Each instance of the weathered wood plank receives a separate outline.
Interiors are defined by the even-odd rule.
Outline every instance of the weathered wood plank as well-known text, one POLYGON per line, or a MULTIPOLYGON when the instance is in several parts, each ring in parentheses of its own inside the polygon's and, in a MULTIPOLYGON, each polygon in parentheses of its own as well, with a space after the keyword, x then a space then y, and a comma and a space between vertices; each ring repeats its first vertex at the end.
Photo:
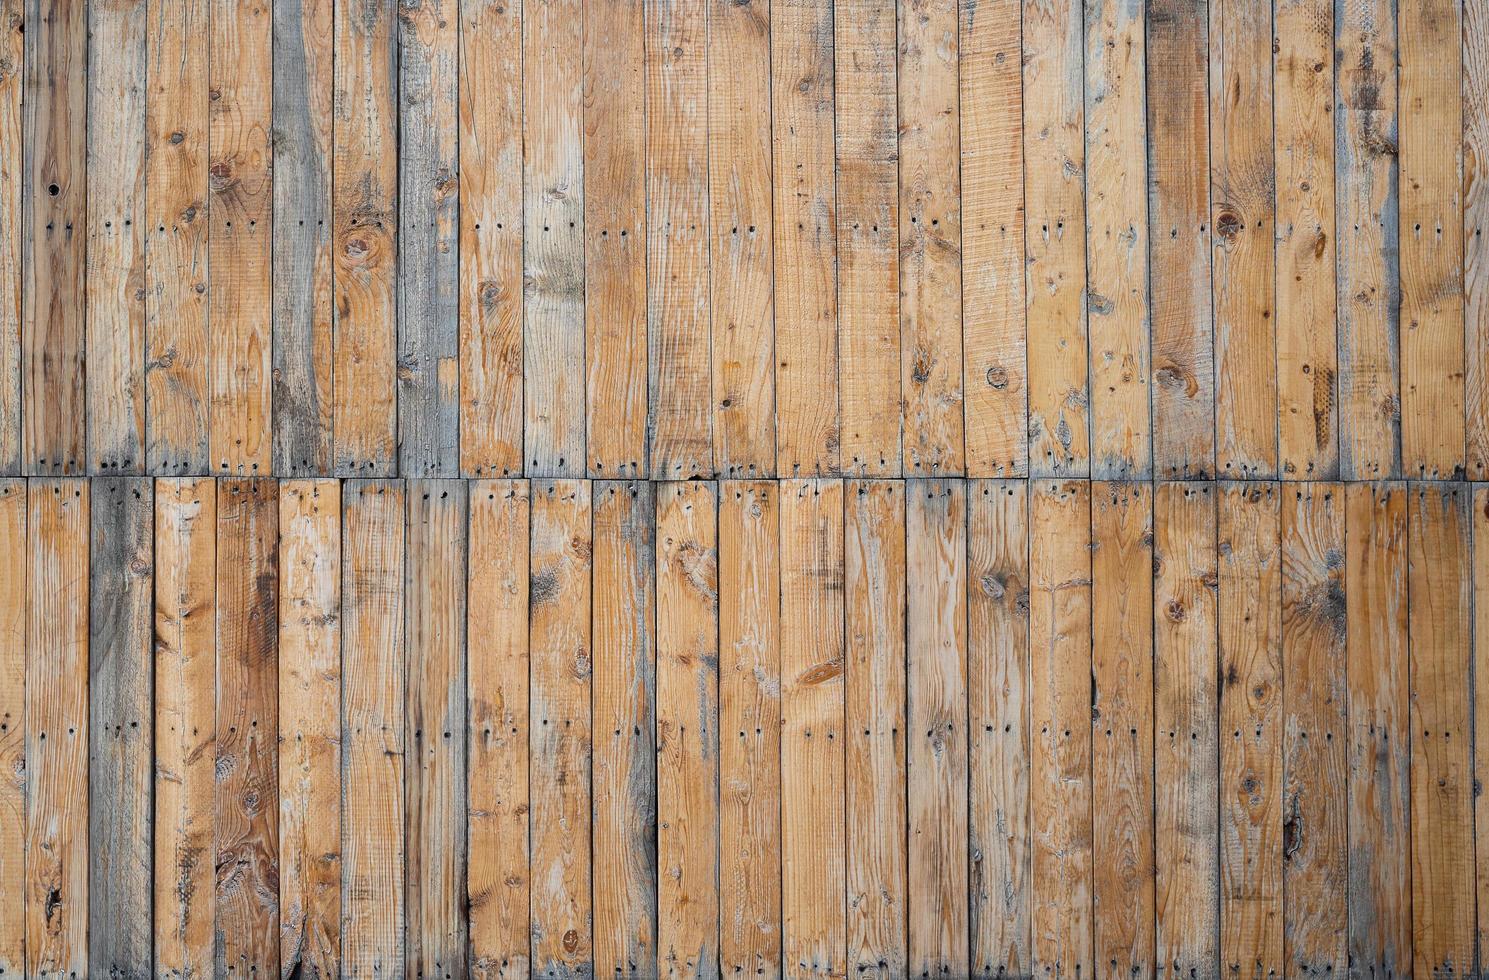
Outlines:
MULTIPOLYGON (((1474 677, 1474 721, 1477 731, 1489 731, 1489 669, 1483 668, 1489 653, 1489 487, 1476 488, 1470 510, 1473 543, 1474 677)), ((1478 837, 1489 827, 1489 802, 1482 793, 1474 794, 1475 817, 1477 901, 1476 937, 1482 950, 1489 933, 1489 850, 1477 846, 1478 837)), ((1395 860, 1381 870, 1398 872, 1394 877, 1381 876, 1388 885, 1396 885, 1397 901, 1380 903, 1388 915, 1382 915, 1393 938, 1405 936, 1409 945, 1411 911, 1409 905, 1410 885, 1405 846, 1394 851, 1395 860)), ((1401 681, 1396 700, 1405 697, 1407 686, 1401 674, 1405 665, 1405 610, 1402 602, 1390 607, 1394 616, 1397 663, 1394 679, 1401 681)), ((1474 762, 1476 782, 1489 768, 1489 739, 1474 739, 1474 762)), ((1394 751, 1393 765, 1398 773, 1409 768, 1409 749, 1404 745, 1394 751)), ((1396 813, 1405 814, 1408 803, 1397 793, 1392 800, 1396 813)), ((1406 826, 1404 820, 1394 825, 1393 843, 1399 842, 1406 826)), ((1399 571, 1392 577, 1399 592, 1405 583, 1399 571)), ((1399 951, 1397 959, 1412 960, 1409 947, 1399 951)), ((1403 500, 1406 494, 1397 488, 1397 498, 1403 500)), ((1407 715, 1403 705, 1397 718, 1407 715)), ((1396 508, 1400 514, 1404 503, 1396 508)))
POLYGON ((0 5, 0 472, 15 474, 22 472, 23 386, 21 376, 23 267, 21 245, 23 237, 23 171, 24 149, 22 101, 25 59, 25 0, 5 0, 0 5))
POLYGON ((1465 402, 1467 438, 1467 477, 1476 480, 1489 479, 1489 244, 1484 241, 1484 229, 1489 222, 1489 7, 1480 0, 1468 0, 1463 7, 1463 84, 1462 230, 1465 303, 1465 402))
POLYGON ((27 609, 27 571, 29 566, 27 485, 24 479, 0 480, 0 586, 0 966, 9 976, 24 976, 25 924, 24 871, 26 787, 25 780, 25 697, 27 609))

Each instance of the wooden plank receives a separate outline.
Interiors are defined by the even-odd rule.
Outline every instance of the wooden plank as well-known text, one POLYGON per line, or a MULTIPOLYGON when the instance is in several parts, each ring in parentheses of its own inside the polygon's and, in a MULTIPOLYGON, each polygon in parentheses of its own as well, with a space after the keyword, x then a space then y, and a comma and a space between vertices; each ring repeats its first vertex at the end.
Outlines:
POLYGON ((524 322, 525 460, 529 476, 582 476, 585 468, 585 262, 583 246, 584 197, 582 71, 582 0, 528 0, 523 11, 524 185, 524 322))
POLYGON ((146 2, 140 0, 95 4, 89 11, 88 81, 91 110, 87 135, 87 271, 84 302, 86 313, 85 335, 88 472, 96 474, 144 473, 145 460, 145 270, 144 237, 146 42, 146 2))
POLYGON ((1149 381, 1151 373, 1148 285, 1149 265, 1147 186, 1146 60, 1144 6, 1139 0, 1098 0, 1085 6, 1085 89, 1087 210, 1085 215, 1090 379, 1091 471, 1093 477, 1112 480, 1150 477, 1152 452, 1149 381))
MULTIPOLYGON (((1489 669, 1481 669, 1489 652, 1489 486, 1475 489, 1470 511, 1473 543, 1474 675, 1474 721, 1477 731, 1485 731, 1489 721, 1489 669)), ((1476 936, 1481 948, 1489 934, 1489 849, 1477 848, 1477 841, 1489 824, 1489 802, 1482 793, 1476 793, 1474 799, 1475 814, 1477 907, 1476 936)), ((1397 900, 1389 910, 1388 928, 1394 928, 1393 936, 1410 936, 1410 910, 1405 897, 1397 900)), ((1410 896, 1409 880, 1400 879, 1399 874, 1411 875, 1406 862, 1407 847, 1400 847, 1395 851, 1396 859, 1387 871, 1400 869, 1392 884, 1398 883, 1396 895, 1410 896)), ((1475 779, 1489 768, 1489 739, 1475 739, 1474 746, 1475 779)), ((1404 648, 1405 626, 1404 614, 1399 605, 1393 607, 1397 624, 1398 651, 1404 648)), ((1399 772, 1409 767, 1408 747, 1397 748, 1394 764, 1399 772)), ((1405 814, 1407 803, 1398 793, 1394 801, 1397 812, 1405 814)), ((1393 842, 1399 842, 1405 820, 1394 825, 1397 832, 1393 842)), ((1397 956, 1411 962, 1410 948, 1397 956)), ((1398 663, 1405 664, 1405 656, 1398 653, 1398 663)), ((1394 582, 1403 584, 1398 572, 1394 582)), ((1402 667, 1398 666, 1395 673, 1399 678, 1402 667)), ((1398 499, 1406 497, 1398 488, 1398 499)), ((1400 690, 1407 690, 1403 679, 1400 690)))
POLYGON ((1400 373, 1399 350, 1400 302, 1397 141, 1397 9, 1385 0, 1359 0, 1337 7, 1336 202, 1338 361, 1339 377, 1340 475, 1348 480, 1400 476, 1400 373))
POLYGON ((1227 479, 1273 478, 1277 470, 1277 407, 1275 299, 1275 185, 1273 151, 1272 9, 1265 0, 1236 0, 1210 4, 1209 108, 1211 127, 1212 284, 1217 387, 1215 399, 1217 474, 1227 479))
POLYGON ((846 975, 846 848, 843 650, 843 486, 838 481, 792 480, 780 485, 781 776, 783 969, 789 977, 846 975))
POLYGON ((21 246, 23 235, 23 169, 24 149, 22 101, 25 59, 25 0, 5 0, 0 5, 0 113, 0 472, 21 473, 23 387, 21 377, 23 264, 21 246))
POLYGON ((779 0, 772 4, 770 26, 773 213, 773 251, 775 271, 777 474, 782 477, 822 476, 838 472, 840 452, 839 397, 839 335, 836 268, 835 89, 833 5, 829 0, 779 0))
POLYGON ((1260 980, 1284 975, 1282 766, 1283 759, 1280 514, 1279 487, 1272 483, 1225 483, 1219 489, 1218 548, 1220 691, 1219 715, 1220 745, 1219 825, 1220 873, 1220 962, 1223 975, 1231 980, 1260 980))
POLYGON ((983 4, 964 0, 961 6, 958 67, 963 105, 977 108, 961 116, 962 287, 965 400, 964 424, 968 475, 976 476, 1025 477, 1028 471, 1023 188, 1021 4, 983 4))
POLYGON ((962 481, 932 481, 912 484, 907 492, 907 646, 911 654, 907 668, 909 751, 908 780, 908 871, 913 886, 909 906, 909 961, 912 972, 936 977, 965 973, 969 962, 968 903, 967 583, 966 492, 962 481))
POLYGON ((1349 815, 1348 956, 1362 976, 1409 976, 1412 968, 1411 879, 1409 831, 1410 748, 1407 631, 1407 574, 1400 557, 1407 549, 1407 492, 1400 484, 1351 484, 1345 488, 1346 570, 1345 579, 1349 744, 1349 815))
POLYGON ((281 930, 279 940, 280 976, 324 980, 341 975, 341 777, 343 760, 341 737, 342 681, 341 646, 342 528, 341 484, 333 480, 297 480, 281 483, 279 503, 279 676, 278 705, 281 738, 278 764, 280 809, 279 830, 281 930))
POLYGON ((1409 490, 1408 629, 1411 733, 1410 796, 1413 968, 1416 976, 1443 977, 1462 973, 1473 960, 1476 924, 1474 884, 1463 865, 1473 846, 1473 788, 1470 690, 1465 681, 1471 667, 1471 553, 1468 487, 1453 485, 1413 485, 1409 490))
POLYGON ((389 477, 396 472, 397 395, 395 387, 398 170, 397 135, 398 31, 393 0, 335 0, 332 183, 334 286, 332 427, 334 435, 334 472, 336 476, 389 477))
POLYGON ((342 976, 360 978, 399 976, 404 971, 405 759, 405 492, 402 482, 354 480, 343 484, 342 571, 342 752, 342 976))
POLYGON ((1348 928, 1348 798, 1345 553, 1344 492, 1341 484, 1314 483, 1282 492, 1282 648, 1284 685, 1283 702, 1283 881, 1286 958, 1289 975, 1304 976, 1346 972, 1348 928))
POLYGON ((1223 975, 1218 954, 1219 916, 1217 652, 1218 575, 1217 564, 1216 490, 1211 484, 1160 484, 1154 490, 1154 708, 1155 746, 1153 774, 1155 791, 1154 830, 1156 869, 1156 950, 1162 976, 1214 980, 1223 975))
POLYGON ((332 247, 334 55, 335 51, 334 0, 275 0, 273 11, 273 199, 272 203, 273 473, 284 476, 329 476, 333 471, 333 317, 332 247))
POLYGON ((89 564, 89 836, 90 842, 88 960, 97 973, 119 978, 145 978, 152 972, 151 898, 152 865, 151 784, 153 765, 153 496, 151 482, 145 478, 103 478, 93 480, 89 564))
MULTIPOLYGON (((772 194, 770 0, 715 0, 707 9, 710 76, 708 88, 709 221, 712 234, 709 263, 712 334, 713 468, 718 475, 733 478, 771 476, 776 472, 772 194)), ((835 18, 847 16, 839 5, 835 18)))
POLYGON ((276 480, 223 480, 217 482, 216 689, 218 730, 215 756, 214 849, 216 863, 215 972, 277 974, 279 965, 278 750, 278 488, 276 480))
POLYGON ((719 885, 719 754, 717 492, 713 483, 664 483, 656 490, 656 737, 658 909, 657 957, 659 973, 669 977, 718 977, 718 922, 721 900, 719 885))
POLYGON ((1156 976, 1156 942, 1153 581, 1153 492, 1141 484, 1104 483, 1092 485, 1092 710, 1091 715, 1095 957, 1110 977, 1156 976))
POLYGON ((405 692, 405 882, 406 935, 405 968, 408 975, 464 977, 466 969, 467 931, 464 902, 466 857, 466 668, 465 657, 467 502, 467 483, 457 480, 408 481, 407 486, 407 535, 405 567, 405 647, 408 671, 405 692))
POLYGON ((594 658, 592 724, 595 735, 593 754, 593 819, 595 954, 596 976, 654 976, 657 972, 657 670, 655 517, 658 510, 652 483, 604 483, 594 488, 593 630, 594 658))
POLYGON ((476 979, 527 977, 529 960, 528 795, 528 608, 530 517, 529 487, 525 481, 479 481, 471 485, 469 530, 467 655, 469 711, 467 771, 468 824, 469 970, 476 979))
POLYGON ((26 808, 25 757, 25 709, 28 542, 28 509, 25 479, 0 480, 0 569, 0 653, 0 967, 10 976, 24 976, 25 927, 25 812, 26 808))
POLYGON ((590 798, 591 794, 591 484, 581 481, 545 481, 533 486, 531 529, 530 641, 531 731, 529 750, 531 861, 531 957, 535 975, 563 980, 592 975, 590 798))
POLYGON ((1147 6, 1146 89, 1149 179, 1148 199, 1152 366, 1153 474, 1168 479, 1205 479, 1215 474, 1214 343, 1212 317, 1209 158, 1210 143, 1208 76, 1209 40, 1209 4, 1180 0, 1151 0, 1147 6))
POLYGON ((446 477, 458 475, 460 388, 460 294, 458 114, 458 67, 461 19, 458 0, 416 0, 399 5, 398 155, 399 159, 398 370, 399 474, 405 477, 446 477))
POLYGON ((1060 976, 1091 975, 1094 967, 1092 904, 1091 645, 1092 606, 1090 544, 1090 484, 1083 482, 1040 481, 1030 485, 1030 744, 1029 766, 1032 849, 1030 872, 1031 930, 1031 972, 1060 976))
POLYGON ((957 0, 913 0, 899 6, 899 204, 901 396, 904 404, 904 472, 914 476, 959 475, 965 471, 962 366, 962 324, 961 211, 958 50, 959 20, 957 0))
POLYGON ((644 179, 647 149, 644 4, 610 0, 585 6, 584 76, 585 267, 587 473, 594 478, 633 478, 649 476, 647 445, 648 326, 647 313, 647 185, 644 179))
POLYGON ((153 909, 154 960, 156 975, 205 977, 214 972, 215 869, 214 810, 216 735, 216 561, 217 495, 211 478, 164 478, 155 482, 155 559, 154 652, 155 656, 153 864, 154 868, 153 909))
POLYGON ((1465 402, 1467 438, 1467 476, 1476 480, 1489 479, 1489 247, 1484 240, 1484 228, 1489 222, 1489 127, 1489 7, 1471 0, 1463 7, 1463 131, 1462 186, 1465 312, 1465 402))
POLYGON ((720 490, 719 537, 719 583, 721 595, 731 597, 720 606, 720 732, 720 885, 733 899, 720 909, 721 974, 781 975, 782 897, 781 858, 781 598, 779 486, 778 482, 725 483, 720 490))
POLYGON ((1428 0, 1398 9, 1400 130, 1400 321, 1402 473, 1426 479, 1461 479, 1464 473, 1465 345, 1464 316, 1462 154, 1463 95, 1462 4, 1457 0, 1428 0))

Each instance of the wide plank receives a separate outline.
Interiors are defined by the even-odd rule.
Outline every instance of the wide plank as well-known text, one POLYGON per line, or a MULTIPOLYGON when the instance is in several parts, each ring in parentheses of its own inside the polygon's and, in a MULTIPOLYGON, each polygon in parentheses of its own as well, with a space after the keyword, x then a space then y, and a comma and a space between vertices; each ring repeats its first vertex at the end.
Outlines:
POLYGON ((10 976, 24 976, 25 926, 25 819, 26 797, 25 770, 25 707, 28 541, 27 485, 25 479, 0 480, 0 587, 0 967, 10 976))
POLYGON ((21 248, 23 232, 23 125, 22 100, 25 59, 25 0, 5 0, 0 6, 0 123, 0 472, 15 474, 22 472, 21 461, 23 410, 23 389, 21 373, 23 263, 21 248))

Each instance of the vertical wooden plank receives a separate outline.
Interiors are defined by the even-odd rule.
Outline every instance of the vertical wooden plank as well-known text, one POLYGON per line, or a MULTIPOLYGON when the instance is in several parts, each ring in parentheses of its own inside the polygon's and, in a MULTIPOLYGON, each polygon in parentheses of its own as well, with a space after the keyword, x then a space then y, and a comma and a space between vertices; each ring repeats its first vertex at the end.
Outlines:
POLYGON ((166 478, 155 481, 155 630, 153 914, 155 976, 175 980, 212 975, 214 970, 215 868, 214 816, 216 717, 215 676, 217 494, 211 478, 166 478))
POLYGON ((334 438, 334 471, 337 476, 392 476, 396 471, 397 424, 395 379, 398 174, 397 141, 398 30, 393 0, 335 0, 332 183, 334 286, 332 427, 334 438))
POLYGON ((329 476, 333 471, 333 293, 332 272, 333 122, 335 30, 332 0, 275 0, 273 11, 272 165, 274 170, 272 213, 273 452, 274 474, 284 476, 329 476))
POLYGON ((1462 974, 1474 960, 1475 922, 1474 885, 1463 864, 1473 845, 1473 786, 1469 673, 1471 662, 1471 546, 1468 518, 1469 490, 1464 485, 1424 485, 1409 488, 1408 638, 1410 654, 1411 758, 1410 772, 1413 945, 1414 975, 1442 977, 1462 974))
POLYGON ((1273 146, 1272 9, 1267 0, 1218 0, 1210 5, 1210 74, 1209 87, 1214 328, 1217 385, 1215 407, 1218 476, 1237 479, 1272 478, 1277 470, 1277 407, 1275 299, 1275 207, 1273 146))
POLYGON ((839 362, 836 225, 833 8, 829 0, 776 0, 772 7, 770 28, 773 204, 773 252, 775 273, 777 474, 782 477, 820 476, 838 472, 840 455, 839 362))
POLYGON ((25 59, 25 0, 6 0, 0 7, 0 126, 0 472, 20 473, 23 418, 21 369, 23 265, 21 247, 23 236, 23 156, 24 150, 22 102, 25 59))
POLYGON ((1476 480, 1489 479, 1489 246, 1484 239, 1485 224, 1489 224, 1489 7, 1479 0, 1470 0, 1464 5, 1463 78, 1462 238, 1465 300, 1467 476, 1476 480))
POLYGON ((216 874, 215 957, 217 974, 276 974, 279 966, 278 845, 278 486, 274 480, 223 480, 217 482, 217 730, 214 823, 216 874))
POLYGON ((461 17, 458 0, 414 0, 399 5, 399 135, 398 394, 399 474, 405 477, 448 477, 458 475, 460 387, 459 345, 460 263, 459 245, 458 70, 461 17))
POLYGON ((649 483, 603 483, 594 489, 593 629, 594 661, 592 724, 595 735, 593 769, 593 814, 595 970, 597 976, 655 976, 657 972, 658 869, 657 864, 656 580, 655 517, 657 512, 654 487, 649 483))
POLYGON ((342 976, 358 978, 400 977, 404 971, 405 754, 405 490, 400 482, 355 480, 343 484, 342 614, 341 661, 343 665, 341 730, 342 744, 342 976))
POLYGON ((278 704, 281 738, 279 754, 280 976, 324 980, 341 976, 341 874, 342 671, 341 656, 342 518, 341 484, 333 480, 295 480, 281 484, 279 504, 279 677, 278 704))
POLYGON ((1144 6, 1140 0, 1102 0, 1085 5, 1085 140, 1087 175, 1086 252, 1087 267, 1092 475, 1106 480, 1151 476, 1149 269, 1146 148, 1147 122, 1145 111, 1146 60, 1144 6))
POLYGON ((582 74, 583 6, 580 0, 529 0, 523 9, 524 189, 523 193, 525 461, 530 476, 581 476, 585 466, 585 260, 583 246, 584 190, 582 74))
MULTIPOLYGON (((1475 489, 1471 507, 1473 554, 1474 723, 1476 732, 1489 731, 1489 670, 1484 664, 1489 650, 1489 486, 1475 489)), ((1475 793, 1475 810, 1477 927, 1476 936, 1481 951, 1489 934, 1489 848, 1479 848, 1476 843, 1489 825, 1489 800, 1481 793, 1475 793)), ((1391 935, 1410 937, 1410 909, 1405 900, 1398 900, 1390 924, 1395 930, 1391 935)), ((1474 764, 1476 784, 1489 769, 1489 739, 1476 738, 1474 744, 1474 764)), ((1396 613, 1398 649, 1405 644, 1404 613, 1398 605, 1392 609, 1396 613)), ((1407 848, 1397 848, 1394 867, 1410 875, 1405 856, 1407 848)), ((1398 770, 1409 766, 1409 747, 1396 749, 1398 770)), ((1399 894, 1410 896, 1409 882, 1403 881, 1399 894)), ((1398 811, 1405 813, 1406 800, 1395 799, 1398 811)), ((1411 961, 1410 948, 1397 955, 1411 961)), ((1396 842, 1400 839, 1403 822, 1397 825, 1396 842)), ((1398 573, 1395 579, 1399 590, 1403 581, 1398 573)), ((1398 498, 1406 497, 1398 488, 1398 498)))
POLYGON ((1083 482, 1040 481, 1030 486, 1030 704, 1031 920, 1031 972, 1062 977, 1093 976, 1091 757, 1091 633, 1090 484, 1083 482))
POLYGON ((153 496, 150 480, 142 478, 97 478, 92 485, 89 567, 89 833, 90 843, 88 960, 98 975, 141 980, 152 973, 151 888, 151 783, 153 764, 153 672, 151 607, 153 596, 153 496))
POLYGON ((846 778, 846 820, 852 832, 847 841, 848 975, 889 978, 906 975, 908 968, 907 926, 908 890, 907 870, 906 583, 906 485, 895 480, 851 481, 845 489, 845 626, 847 673, 845 680, 846 778))
POLYGON ((27 623, 27 573, 29 565, 27 489, 25 479, 0 480, 0 569, 0 653, 0 967, 7 976, 24 976, 25 924, 25 724, 26 639, 27 623))
POLYGON ((783 483, 780 490, 781 772, 783 968, 787 977, 846 976, 845 770, 843 664, 843 486, 837 481, 800 480, 783 483))
POLYGON ((536 976, 564 980, 592 975, 590 790, 591 784, 591 484, 580 481, 546 481, 534 485, 531 522, 530 649, 531 739, 529 745, 531 856, 531 958, 536 976))
POLYGON ((962 329, 961 209, 958 52, 959 20, 957 0, 912 0, 899 6, 899 246, 900 254, 901 394, 904 404, 904 472, 914 476, 960 475, 965 469, 963 402, 962 329))
POLYGON ((473 482, 470 492, 467 654, 469 713, 467 773, 470 972, 474 978, 526 978, 529 964, 528 789, 528 609, 530 510, 528 483, 502 480, 473 482))
POLYGON ((970 108, 961 115, 962 254, 963 258, 962 304, 965 396, 964 417, 967 469, 969 476, 1024 476, 1028 473, 1024 245, 1022 109, 1022 9, 1016 4, 987 5, 965 0, 960 5, 959 68, 961 104, 970 108))
POLYGON ((732 899, 720 909, 721 974, 779 976, 781 972, 782 903, 781 850, 781 599, 779 483, 730 483, 722 485, 719 521, 719 593, 729 598, 720 605, 720 741, 720 889, 732 899))
POLYGON ((1217 670, 1217 613, 1218 595, 1216 493, 1212 484, 1160 484, 1154 490, 1154 708, 1155 748, 1153 774, 1155 793, 1154 820, 1158 975, 1173 980, 1217 980, 1221 976, 1218 945, 1219 909, 1217 670))
POLYGON ((1407 575, 1399 556, 1407 552, 1407 492, 1400 484, 1351 484, 1345 488, 1346 570, 1345 579, 1349 746, 1349 816, 1348 954, 1354 970, 1364 977, 1404 977, 1412 971, 1411 878, 1409 827, 1410 748, 1407 633, 1407 575))
POLYGON ((717 475, 736 478, 774 475, 776 459, 772 202, 770 0, 716 0, 708 7, 708 140, 710 252, 709 263, 712 335, 713 467, 717 475))
POLYGON ((1218 549, 1220 689, 1219 722, 1221 737, 1219 802, 1220 893, 1220 950, 1222 974, 1228 980, 1265 980, 1285 975, 1283 926, 1282 701, 1280 506, 1278 485, 1271 483, 1226 483, 1219 488, 1218 549))
POLYGON ((1283 748, 1283 855, 1284 927, 1288 976, 1306 976, 1346 972, 1348 930, 1348 794, 1346 652, 1345 534, 1343 485, 1327 483, 1312 484, 1282 491, 1282 626, 1284 743, 1283 748))
POLYGON ((1154 711, 1153 580, 1153 501, 1151 489, 1140 484, 1105 483, 1092 486, 1092 681, 1094 689, 1091 713, 1095 958, 1102 975, 1112 978, 1156 975, 1154 711))
POLYGON ((644 4, 612 1, 585 4, 584 66, 585 288, 587 471, 594 478, 633 478, 650 476, 647 449, 648 348, 647 333, 647 184, 644 178, 647 155, 645 28, 644 4))
POLYGON ((1400 374, 1399 351, 1400 296, 1397 141, 1397 5, 1385 0, 1358 0, 1336 6, 1336 203, 1338 359, 1339 379, 1340 475, 1347 480, 1400 476, 1400 374))

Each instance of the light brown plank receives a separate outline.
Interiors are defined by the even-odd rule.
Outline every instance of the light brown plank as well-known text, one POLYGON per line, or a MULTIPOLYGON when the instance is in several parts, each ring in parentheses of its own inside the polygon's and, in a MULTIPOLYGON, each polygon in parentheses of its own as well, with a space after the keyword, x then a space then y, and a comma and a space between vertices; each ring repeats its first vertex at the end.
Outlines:
POLYGON ((21 247, 23 233, 22 206, 23 184, 23 118, 21 106, 24 81, 25 19, 25 0, 6 0, 0 7, 0 116, 0 472, 20 473, 23 414, 23 390, 21 371, 23 265, 21 247))
POLYGON ((1462 230, 1465 303, 1465 399, 1468 479, 1489 480, 1489 245, 1484 238, 1485 225, 1489 223, 1489 6, 1479 0, 1466 0, 1463 9, 1463 86, 1462 230))
POLYGON ((25 768, 25 699, 27 611, 27 574, 29 566, 27 485, 23 479, 0 480, 0 560, 4 574, 0 574, 0 967, 10 976, 23 976, 25 967, 25 821, 26 799, 25 768))
MULTIPOLYGON (((1482 726, 1489 723, 1489 674, 1483 666, 1489 653, 1489 486, 1475 489, 1470 511, 1473 543, 1474 675, 1474 719, 1477 731, 1489 730, 1482 726)), ((1478 849, 1477 838, 1489 824, 1489 801, 1481 792, 1475 795, 1476 872, 1478 909, 1476 937, 1481 949, 1489 930, 1489 853, 1489 849, 1478 849)), ((1396 913, 1389 920, 1395 936, 1410 936, 1410 909, 1404 900, 1398 900, 1390 910, 1396 913)), ((1475 779, 1482 779, 1481 774, 1489 770, 1489 740, 1474 740, 1475 779)), ((1396 616, 1398 645, 1404 646, 1405 632, 1404 610, 1398 605, 1391 609, 1396 616)), ((1411 874, 1404 855, 1406 848, 1398 848, 1392 869, 1411 874)), ((1396 752, 1398 770, 1409 766, 1409 749, 1403 744, 1396 752)), ((1407 805, 1398 795, 1394 802, 1398 811, 1404 812, 1407 805)), ((1409 883, 1403 881, 1398 894, 1410 895, 1409 883)), ((1399 589, 1404 583, 1398 572, 1394 577, 1399 589)), ((1403 696, 1407 686, 1402 682, 1398 698, 1403 696)), ((1398 662, 1404 663, 1406 657, 1398 655, 1398 662)), ((1408 949, 1403 955, 1409 961, 1411 957, 1408 949)), ((1396 667, 1398 678, 1402 667, 1396 667)), ((1399 499, 1406 495, 1398 492, 1399 499)))

